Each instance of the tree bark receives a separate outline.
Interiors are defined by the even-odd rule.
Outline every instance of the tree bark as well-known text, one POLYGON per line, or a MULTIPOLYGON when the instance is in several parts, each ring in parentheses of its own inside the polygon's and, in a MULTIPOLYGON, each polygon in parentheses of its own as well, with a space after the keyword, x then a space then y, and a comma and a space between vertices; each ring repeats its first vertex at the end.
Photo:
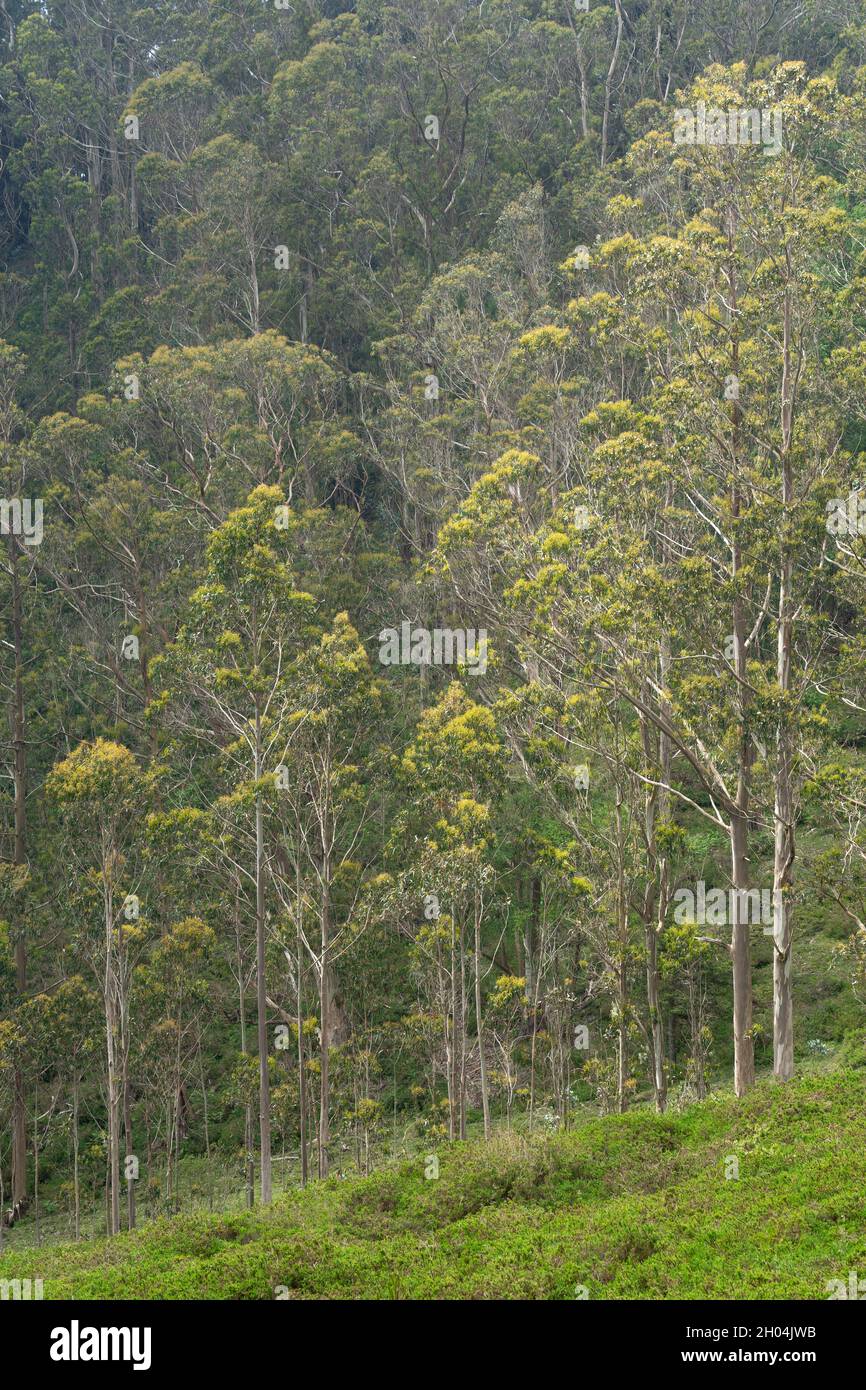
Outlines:
POLYGON ((79 1152, 80 1146, 79 1123, 79 1080, 76 1075, 73 1085, 73 1115, 72 1119, 73 1133, 73 1187, 74 1209, 74 1238, 76 1242, 80 1240, 80 1173, 79 1152))
MULTIPOLYGON (((264 840, 263 815, 261 791, 257 789, 255 807, 256 857, 255 862, 256 912, 257 991, 259 1071, 260 1151, 260 1201, 268 1205, 272 1199, 272 1171, 271 1156, 269 1063, 267 1031, 267 1002, 265 968, 264 840)), ((255 734, 255 771, 257 788, 262 776, 262 748, 260 711, 257 706, 255 734)))
MULTIPOLYGON (((117 1235, 120 1229, 119 1174, 120 1128, 119 1118, 120 1104, 118 1061, 117 992, 114 940, 114 921, 113 898, 110 886, 106 881, 104 893, 105 939, 105 968, 103 989, 106 1025, 106 1052, 109 1131, 108 1138, 109 1190, 109 1235, 117 1235)), ((107 845, 102 847, 103 878, 108 879, 112 857, 107 845)))
POLYGON ((782 407, 782 540, 777 638, 777 679, 782 703, 777 732, 777 750, 774 796, 774 888, 773 911, 774 971, 774 1073, 779 1080, 790 1080, 794 1073, 793 1043, 792 954, 792 896, 795 847, 792 737, 787 702, 791 687, 791 661, 793 641, 793 558, 787 531, 793 500, 793 482, 791 452, 793 416, 791 369, 791 294, 787 288, 784 301, 782 407))
MULTIPOLYGON (((13 863, 23 869, 27 862, 26 809, 27 783, 27 762, 23 681, 23 612, 17 547, 14 535, 9 535, 9 557, 12 594, 12 631, 15 663, 12 726, 14 797, 14 832, 13 863)), ((15 1066, 13 1078, 12 1205, 27 1200, 27 1110, 24 1077, 20 1066, 15 1066)), ((19 999, 23 999, 27 985, 27 955, 23 921, 19 922, 14 951, 16 989, 19 999)))
POLYGON ((330 943, 330 906, 328 884, 328 867, 326 863, 323 874, 324 881, 321 920, 321 943, 320 1022, 321 1040, 320 1063, 320 1103, 318 1165, 319 1178, 324 1178, 328 1176, 330 1133, 329 1112, 330 1098, 329 1057, 331 1041, 331 1007, 329 974, 330 966, 328 955, 330 943))
POLYGON ((734 1083, 736 1096, 742 1096, 753 1086, 755 1077, 752 1029, 752 990, 750 929, 748 921, 741 922, 748 884, 747 845, 748 821, 745 815, 739 814, 731 817, 730 830, 734 912, 731 946, 733 993, 734 1083))
POLYGON ((476 897, 474 920, 474 985, 476 1016, 476 1028, 478 1044, 484 1132, 485 1141, 490 1138, 490 1117, 482 1018, 481 969, 481 916, 480 907, 476 897))
POLYGON ((302 970, 303 951, 302 938, 302 921, 303 899, 300 866, 300 853, 296 858, 296 959, 297 981, 296 1018, 298 1040, 299 1130, 301 1177, 301 1184, 304 1188, 308 1182, 307 1113, 305 1050, 303 1028, 303 1003, 302 970))
POLYGON ((131 1111, 131 1095, 128 1071, 128 1058, 124 1053, 123 1064, 123 1083, 122 1081, 125 1154, 127 1172, 126 1176, 127 1190, 127 1226, 130 1231, 136 1227, 135 1181, 129 1174, 129 1161, 133 1156, 132 1120, 131 1111))
POLYGON ((604 167, 606 163, 609 133, 609 120, 611 104, 612 85, 619 57, 624 21, 620 0, 614 0, 617 20, 616 36, 611 60, 605 81, 601 139, 600 166, 604 167))
MULTIPOLYGON (((736 683, 735 699, 738 716, 736 810, 729 819, 734 907, 731 947, 733 1002, 734 1082, 736 1096, 742 1096, 753 1086, 755 1077, 752 1026, 752 982, 750 925, 741 921, 749 879, 748 863, 749 805, 751 785, 752 747, 749 719, 750 690, 747 683, 746 616, 739 588, 742 560, 738 529, 742 506, 739 465, 741 409, 736 395, 731 404, 731 421, 734 469, 730 496, 732 523, 731 577, 734 589, 732 612, 733 634, 733 660, 736 683)), ((730 252, 730 316, 732 336, 732 372, 736 382, 739 374, 738 295, 734 253, 735 220, 732 213, 728 223, 728 240, 730 252)))

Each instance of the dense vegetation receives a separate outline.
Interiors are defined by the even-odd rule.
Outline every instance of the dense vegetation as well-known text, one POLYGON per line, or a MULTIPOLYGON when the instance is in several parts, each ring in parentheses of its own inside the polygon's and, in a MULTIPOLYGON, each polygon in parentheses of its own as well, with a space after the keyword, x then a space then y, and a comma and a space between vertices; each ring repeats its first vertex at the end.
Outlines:
POLYGON ((530 1141, 503 1132, 486 1144, 473 1142, 444 1149, 438 1182, 426 1181, 419 1163, 383 1169, 369 1178, 332 1179, 248 1212, 166 1218, 119 1237, 6 1256, 4 1278, 43 1278, 45 1298, 262 1299, 827 1299, 866 1258, 862 1213, 865 1096, 862 1072, 799 1078, 781 1095, 762 1082, 745 1102, 709 1101, 673 1117, 646 1110, 586 1123, 576 1130, 530 1141), (735 1154, 742 1164, 740 1181, 724 1181, 724 1167, 735 1154))
POLYGON ((7 717, 0 791, 0 1232, 20 1273, 30 1244, 104 1233, 116 1241, 41 1261, 52 1290, 123 1296, 134 1282, 156 1296, 374 1295, 569 1296, 574 1283, 616 1297, 821 1296, 822 1283, 859 1252, 833 1226, 851 1219, 862 1114, 866 929, 866 679, 866 10, 862 0, 589 0, 388 0, 206 3, 202 0, 2 0, 0 22, 0 685, 7 717), (747 1204, 760 1235, 748 1251, 728 1243, 747 1204), (297 1185, 354 1172, 366 1183, 297 1185), (738 1153, 750 1172, 720 1171, 738 1153))

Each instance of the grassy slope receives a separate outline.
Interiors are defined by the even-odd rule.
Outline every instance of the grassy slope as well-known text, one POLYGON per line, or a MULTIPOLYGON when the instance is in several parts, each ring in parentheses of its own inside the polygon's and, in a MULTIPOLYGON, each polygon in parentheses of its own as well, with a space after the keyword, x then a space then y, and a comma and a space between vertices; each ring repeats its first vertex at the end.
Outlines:
POLYGON ((272 1210, 180 1218, 151 1225, 128 1237, 12 1253, 0 1260, 0 1277, 43 1277, 46 1298, 270 1299, 283 1284, 291 1298, 574 1298, 576 1284, 587 1286, 590 1298, 826 1298, 825 1282, 866 1266, 866 1073, 856 1070, 807 1076, 784 1088, 765 1081, 744 1103, 726 1095, 672 1116, 659 1117, 646 1110, 589 1122, 571 1134, 525 1140, 513 1135, 440 1150, 440 1177, 426 1181, 423 1159, 383 1170, 366 1180, 332 1181, 278 1201, 272 1210), (725 1180, 725 1156, 739 1155, 739 1180, 725 1180))

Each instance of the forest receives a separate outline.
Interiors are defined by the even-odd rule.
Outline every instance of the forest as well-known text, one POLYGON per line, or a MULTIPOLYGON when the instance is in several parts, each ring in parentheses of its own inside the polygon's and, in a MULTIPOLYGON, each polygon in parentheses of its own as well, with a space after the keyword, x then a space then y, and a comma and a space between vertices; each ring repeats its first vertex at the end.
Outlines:
POLYGON ((0 0, 0 1276, 44 1275, 49 1296, 185 1298, 828 1298, 866 1255, 866 2, 829 0, 0 0), (448 1260, 445 1231, 477 1253, 448 1260))

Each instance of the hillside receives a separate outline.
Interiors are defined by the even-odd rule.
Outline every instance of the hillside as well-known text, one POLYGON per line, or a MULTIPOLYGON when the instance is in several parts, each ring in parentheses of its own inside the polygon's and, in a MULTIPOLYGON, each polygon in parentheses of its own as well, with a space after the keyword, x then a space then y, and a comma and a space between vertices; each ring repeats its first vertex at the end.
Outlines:
POLYGON ((439 1180, 426 1180, 424 1159, 381 1170, 367 1179, 332 1180, 264 1209, 226 1217, 182 1217, 115 1238, 9 1255, 0 1261, 0 1278, 43 1277, 48 1299, 570 1299, 583 1284, 590 1299, 826 1299, 826 1282, 866 1265, 866 1072, 853 1070, 805 1076, 787 1087, 763 1081, 744 1102, 716 1096, 679 1114, 659 1116, 648 1110, 588 1121, 577 1132, 535 1138, 529 1143, 515 1134, 440 1150, 439 1180), (739 1179, 725 1180, 728 1156, 739 1158, 739 1179))
POLYGON ((866 982, 866 0, 723 0, 362 0, 0 0, 0 1263, 10 1279, 36 1277, 51 1296, 241 1299, 618 1298, 661 1300, 823 1298, 832 1279, 862 1276, 866 982))

